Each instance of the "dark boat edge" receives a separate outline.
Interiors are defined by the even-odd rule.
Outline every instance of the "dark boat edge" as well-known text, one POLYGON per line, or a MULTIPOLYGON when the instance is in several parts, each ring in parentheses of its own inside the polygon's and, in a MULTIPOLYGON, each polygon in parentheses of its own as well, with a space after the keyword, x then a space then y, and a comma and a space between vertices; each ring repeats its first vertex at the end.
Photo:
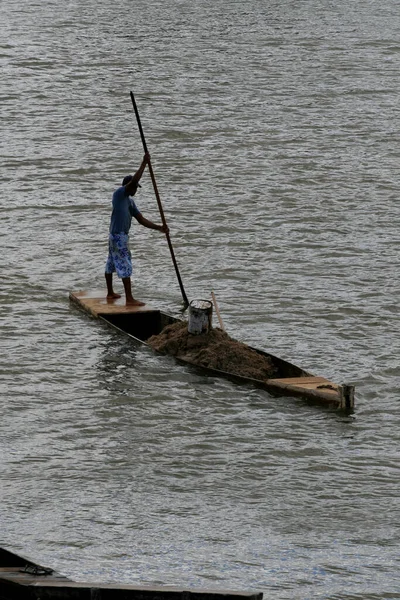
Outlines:
POLYGON ((262 600, 263 596, 262 592, 252 591, 244 592, 238 591, 196 588, 182 589, 170 586, 157 587, 109 584, 82 583, 71 580, 48 567, 44 567, 3 547, 0 551, 0 600, 89 600, 151 600, 262 600))

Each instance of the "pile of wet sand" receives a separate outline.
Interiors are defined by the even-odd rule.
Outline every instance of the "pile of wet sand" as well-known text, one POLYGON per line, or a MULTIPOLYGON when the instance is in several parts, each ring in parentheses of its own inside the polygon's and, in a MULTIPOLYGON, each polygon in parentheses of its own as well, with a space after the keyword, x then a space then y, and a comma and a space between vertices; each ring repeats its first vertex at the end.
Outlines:
POLYGON ((147 343, 156 350, 190 362, 194 364, 260 380, 264 380, 273 376, 275 370, 271 360, 267 357, 259 354, 246 345, 231 338, 221 329, 212 329, 208 332, 197 335, 190 334, 187 329, 188 321, 180 321, 164 328, 161 333, 148 339, 147 343))

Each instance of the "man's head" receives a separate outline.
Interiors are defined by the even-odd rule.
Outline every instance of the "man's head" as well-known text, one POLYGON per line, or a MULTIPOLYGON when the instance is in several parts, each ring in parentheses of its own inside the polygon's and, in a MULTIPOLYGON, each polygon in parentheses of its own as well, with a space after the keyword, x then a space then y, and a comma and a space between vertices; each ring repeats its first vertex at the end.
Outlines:
POLYGON ((132 175, 128 175, 124 177, 122 182, 122 186, 127 187, 127 191, 129 191, 130 195, 134 195, 136 192, 138 187, 141 187, 141 185, 133 180, 133 176, 132 175))

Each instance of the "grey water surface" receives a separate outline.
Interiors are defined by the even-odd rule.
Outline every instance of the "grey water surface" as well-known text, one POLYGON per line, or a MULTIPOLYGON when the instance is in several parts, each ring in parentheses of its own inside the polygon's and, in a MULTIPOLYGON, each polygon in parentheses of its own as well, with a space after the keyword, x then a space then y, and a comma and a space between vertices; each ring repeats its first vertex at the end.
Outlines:
MULTIPOLYGON (((400 10, 396 0, 277 0, 51 1, 34 2, 2 0, 0 21, 1 179, 1 475, 0 544, 81 581, 261 590, 267 599, 400 599, 399 520, 399 389, 400 385, 399 262, 400 10), (129 96, 131 88, 135 93, 183 282, 189 298, 208 298, 214 289, 227 331, 234 337, 338 382, 356 384, 356 413, 347 416, 291 398, 275 398, 259 390, 204 376, 132 343, 69 305, 68 291, 102 288, 112 190, 139 165, 143 152, 129 96)), ((164 235, 133 225, 134 293, 149 303, 179 315, 181 295, 164 235)), ((161 221, 148 173, 136 201, 146 218, 161 221)))

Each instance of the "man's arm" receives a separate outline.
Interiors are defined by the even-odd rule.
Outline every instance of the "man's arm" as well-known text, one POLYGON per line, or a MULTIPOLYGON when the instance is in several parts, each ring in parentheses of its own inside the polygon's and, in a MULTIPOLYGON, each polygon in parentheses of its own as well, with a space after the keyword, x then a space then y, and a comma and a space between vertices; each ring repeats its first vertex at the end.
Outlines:
POLYGON ((139 168, 135 174, 134 173, 133 180, 138 184, 143 174, 144 170, 146 166, 150 160, 150 156, 149 153, 146 153, 143 158, 142 162, 139 168))
POLYGON ((142 225, 147 228, 159 231, 163 233, 168 234, 170 229, 166 226, 162 225, 158 225, 147 219, 140 213, 138 215, 134 215, 137 221, 142 225))
POLYGON ((139 168, 133 176, 131 180, 125 187, 126 192, 130 195, 134 195, 138 186, 140 180, 146 167, 150 160, 150 156, 149 153, 146 153, 143 158, 142 162, 139 168))

